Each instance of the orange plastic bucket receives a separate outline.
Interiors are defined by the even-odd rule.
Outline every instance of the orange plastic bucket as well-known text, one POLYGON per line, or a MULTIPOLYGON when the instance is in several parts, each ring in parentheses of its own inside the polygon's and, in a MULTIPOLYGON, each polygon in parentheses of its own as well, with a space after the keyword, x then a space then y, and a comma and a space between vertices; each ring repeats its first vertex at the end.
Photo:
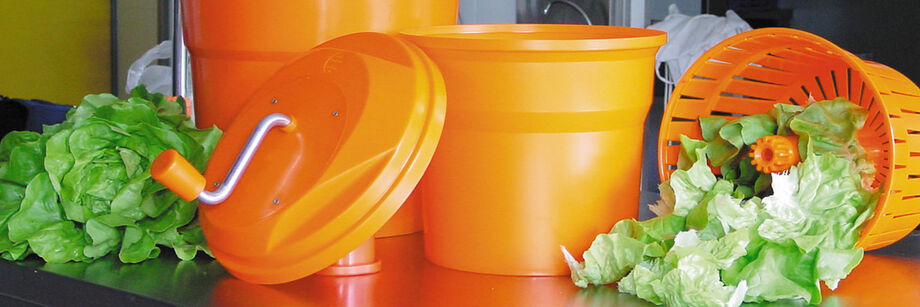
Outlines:
MULTIPOLYGON (((307 0, 272 0, 260 1, 238 0, 183 0, 183 23, 185 40, 191 55, 197 125, 201 127, 217 126, 225 130, 233 118, 259 86, 285 64, 305 54, 313 47, 325 41, 345 34, 370 31, 392 33, 403 28, 456 24, 459 0, 385 0, 363 1, 307 0)), ((397 213, 377 234, 382 237, 421 231, 420 200, 416 194, 412 194, 397 213)))
POLYGON ((200 127, 215 125, 225 130, 235 115, 256 89, 284 64, 303 55, 313 47, 325 41, 345 34, 370 31, 391 33, 401 29, 422 26, 456 24, 458 0, 384 0, 362 1, 310 0, 182 0, 185 41, 191 56, 197 122, 200 127))
POLYGON ((586 250, 597 233, 608 231, 617 220, 637 217, 643 124, 652 100, 654 59, 657 49, 667 40, 664 32, 634 28, 569 25, 465 25, 430 27, 402 31, 401 35, 421 48, 440 68, 447 86, 448 108, 442 137, 422 184, 426 257, 434 263, 451 268, 474 272, 513 275, 562 275, 569 273, 558 247, 563 244, 571 250, 586 250))

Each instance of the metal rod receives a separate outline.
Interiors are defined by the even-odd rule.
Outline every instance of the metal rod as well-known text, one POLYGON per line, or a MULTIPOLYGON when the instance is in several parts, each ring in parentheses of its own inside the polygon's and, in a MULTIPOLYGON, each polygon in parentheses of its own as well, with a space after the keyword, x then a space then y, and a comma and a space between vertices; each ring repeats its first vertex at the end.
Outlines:
POLYGON ((554 0, 549 2, 543 10, 543 14, 546 15, 548 14, 550 8, 556 3, 561 3, 566 4, 574 9, 584 17, 588 25, 593 25, 586 11, 585 11, 577 4, 569 0, 554 0))
POLYGON ((248 166, 257 149, 258 149, 264 138, 271 129, 278 126, 288 126, 292 121, 288 116, 278 113, 273 113, 264 117, 254 129, 250 136, 221 185, 217 190, 212 192, 205 190, 200 193, 197 199, 202 203, 210 205, 214 205, 222 202, 228 198, 235 188, 238 183, 240 178, 248 166))
POLYGON ((187 82, 186 77, 186 68, 187 64, 186 47, 184 43, 184 39, 182 30, 181 3, 179 0, 173 0, 173 6, 172 4, 173 14, 172 22, 173 28, 173 80, 173 96, 186 96, 186 86, 187 82))

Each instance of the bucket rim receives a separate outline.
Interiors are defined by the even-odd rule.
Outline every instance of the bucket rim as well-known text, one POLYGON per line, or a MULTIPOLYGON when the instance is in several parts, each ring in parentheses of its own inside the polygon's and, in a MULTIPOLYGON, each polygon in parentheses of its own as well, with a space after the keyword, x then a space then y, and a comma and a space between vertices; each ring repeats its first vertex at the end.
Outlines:
POLYGON ((456 25, 434 26, 401 30, 399 34, 424 48, 435 48, 464 50, 527 51, 591 51, 657 48, 667 43, 666 32, 651 29, 611 26, 570 25, 562 24, 476 24, 474 25, 456 25))

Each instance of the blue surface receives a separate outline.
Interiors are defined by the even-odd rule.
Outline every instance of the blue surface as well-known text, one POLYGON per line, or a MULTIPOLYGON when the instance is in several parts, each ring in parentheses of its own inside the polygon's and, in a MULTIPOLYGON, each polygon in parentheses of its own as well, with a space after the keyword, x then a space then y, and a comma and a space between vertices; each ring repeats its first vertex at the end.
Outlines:
POLYGON ((73 106, 56 104, 42 100, 11 99, 28 108, 29 115, 26 121, 26 130, 42 133, 42 125, 50 125, 59 123, 65 120, 67 112, 74 108, 73 106))

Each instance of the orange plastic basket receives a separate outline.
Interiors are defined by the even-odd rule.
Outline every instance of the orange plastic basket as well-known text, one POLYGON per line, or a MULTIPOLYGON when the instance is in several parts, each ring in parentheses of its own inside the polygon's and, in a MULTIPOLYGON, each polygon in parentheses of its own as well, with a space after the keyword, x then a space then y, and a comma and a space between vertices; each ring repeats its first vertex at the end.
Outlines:
POLYGON ((874 217, 863 230, 857 246, 870 250, 886 246, 905 236, 920 223, 920 186, 914 183, 920 176, 920 89, 904 75, 882 64, 862 60, 821 37, 802 31, 780 28, 767 28, 742 33, 723 41, 702 55, 686 72, 671 97, 662 121, 658 144, 660 177, 664 180, 675 170, 680 147, 679 138, 681 134, 700 139, 699 116, 719 116, 731 118, 768 112, 775 103, 807 104, 810 96, 822 100, 844 97, 868 109, 868 118, 858 140, 866 149, 877 170, 874 184, 882 193, 874 217))

